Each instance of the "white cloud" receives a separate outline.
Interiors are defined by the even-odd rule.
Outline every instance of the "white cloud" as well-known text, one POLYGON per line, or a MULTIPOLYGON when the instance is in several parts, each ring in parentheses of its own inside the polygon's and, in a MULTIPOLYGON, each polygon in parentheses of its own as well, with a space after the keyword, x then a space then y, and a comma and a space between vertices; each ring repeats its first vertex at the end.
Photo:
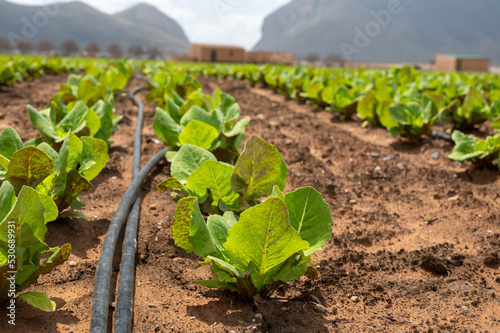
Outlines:
POLYGON ((232 14, 227 16, 220 23, 206 22, 198 22, 191 31, 192 35, 197 36, 191 40, 194 42, 219 43, 240 45, 249 48, 256 43, 260 36, 260 29, 262 22, 262 17, 255 15, 232 14))
MULTIPOLYGON (((115 13, 128 8, 140 2, 144 2, 153 5, 175 20, 182 26, 190 40, 194 42, 209 43, 231 44, 240 45, 249 49, 260 39, 262 23, 265 17, 291 0, 161 0, 81 0, 89 5, 109 14, 115 13)), ((50 0, 7 0, 16 3, 38 5, 44 5, 54 2, 50 0)), ((61 0, 57 2, 67 2, 71 0, 61 0)))

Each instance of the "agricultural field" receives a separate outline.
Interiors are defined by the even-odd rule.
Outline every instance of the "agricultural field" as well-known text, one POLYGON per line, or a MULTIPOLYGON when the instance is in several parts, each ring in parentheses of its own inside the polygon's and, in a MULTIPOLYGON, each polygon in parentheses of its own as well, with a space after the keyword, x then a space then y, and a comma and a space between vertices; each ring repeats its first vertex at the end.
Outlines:
POLYGON ((500 76, 481 74, 448 74, 418 71, 410 66, 381 71, 369 70, 242 65, 173 64, 159 61, 113 61, 0 56, 0 302, 10 305, 11 272, 15 269, 15 326, 6 326, 9 308, 1 306, 2 325, 10 332, 99 332, 131 326, 137 332, 500 332, 500 163, 500 76), (137 253, 127 257, 134 235, 134 208, 125 222, 136 193, 128 190, 132 181, 139 185, 137 253), (133 90, 145 113, 142 118, 129 94, 133 90), (121 297, 128 292, 133 299, 133 314, 121 297), (133 138, 143 117, 142 144, 133 138), (122 260, 136 268, 131 274, 119 266, 122 260), (135 159, 148 168, 140 173, 135 159), (120 287, 127 280, 134 288, 120 287))

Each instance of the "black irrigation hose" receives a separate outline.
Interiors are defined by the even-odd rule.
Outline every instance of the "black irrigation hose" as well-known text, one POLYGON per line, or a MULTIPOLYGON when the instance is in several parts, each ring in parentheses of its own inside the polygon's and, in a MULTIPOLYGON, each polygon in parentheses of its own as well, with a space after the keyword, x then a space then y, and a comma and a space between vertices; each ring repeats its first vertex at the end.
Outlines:
POLYGON ((99 333, 103 333, 107 331, 110 283, 112 272, 112 264, 114 252, 119 235, 129 211, 130 206, 134 203, 137 192, 145 179, 152 170, 164 157, 169 150, 165 149, 155 155, 144 167, 132 182, 130 186, 123 197, 117 210, 113 217, 104 242, 96 272, 95 284, 93 302, 91 314, 91 332, 99 333))
POLYGON ((436 137, 437 138, 450 142, 454 142, 451 135, 447 134, 434 130, 432 131, 432 135, 436 137))
MULTIPOLYGON (((163 159, 168 149, 164 149, 155 155, 144 167, 140 172, 136 172, 130 185, 123 197, 118 208, 112 219, 102 247, 101 253, 95 276, 95 283, 92 308, 91 313, 91 322, 90 331, 93 333, 103 333, 107 332, 108 315, 110 288, 110 284, 112 273, 113 258, 119 235, 123 227, 126 218, 129 214, 130 208, 136 199, 137 194, 141 185, 155 166, 163 159)), ((123 303, 124 308, 119 311, 124 315, 119 315, 120 326, 124 329, 130 328, 131 315, 132 310, 130 302, 131 302, 133 286, 130 288, 124 287, 124 297, 129 293, 129 303, 123 303)), ((138 160, 140 165, 140 155, 137 159, 136 151, 141 151, 140 144, 141 139, 140 135, 134 139, 134 167, 133 171, 137 171, 136 162, 138 160)), ((134 208, 130 214, 129 220, 134 219, 134 215, 138 216, 139 208, 134 203, 134 208)), ((133 267, 132 269, 132 276, 122 282, 125 286, 130 285, 130 278, 133 285, 133 267)), ((137 228, 137 226, 127 226, 127 230, 137 228)), ((130 259, 128 254, 126 259, 128 262, 134 258, 130 259)), ((133 244, 134 252, 133 256, 135 256, 135 244, 133 244)), ((128 242, 127 238, 124 243, 124 247, 128 242)), ((132 243, 136 241, 134 236, 132 243)), ((141 117, 139 114, 138 123, 141 117)), ((139 131, 136 129, 136 136, 139 131)), ((128 302, 126 298, 124 302, 128 302)))
POLYGON ((134 302, 135 260, 137 249, 137 234, 141 205, 140 191, 138 193, 136 199, 131 209, 127 223, 122 251, 122 257, 121 261, 116 304, 115 311, 114 333, 130 333, 132 330, 132 323, 134 302))
MULTIPOLYGON (((122 255, 119 278, 115 311, 115 333, 127 333, 131 332, 134 301, 133 296, 134 292, 135 272, 135 258, 137 250, 137 233, 142 200, 141 199, 140 189, 137 193, 136 198, 128 218, 122 249, 122 255)), ((144 89, 145 85, 134 89, 130 92, 129 96, 139 108, 134 139, 134 151, 132 173, 133 180, 140 171, 141 164, 142 136, 142 131, 144 116, 144 105, 134 96, 140 91, 144 89)))

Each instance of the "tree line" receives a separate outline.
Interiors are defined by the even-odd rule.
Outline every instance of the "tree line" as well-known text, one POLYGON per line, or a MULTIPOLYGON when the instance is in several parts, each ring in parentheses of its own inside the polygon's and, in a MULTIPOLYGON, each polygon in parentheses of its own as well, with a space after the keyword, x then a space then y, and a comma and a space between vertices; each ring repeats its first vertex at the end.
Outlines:
POLYGON ((319 55, 316 53, 309 53, 306 58, 302 59, 304 60, 310 64, 314 65, 319 63, 323 64, 327 66, 335 66, 342 67, 346 65, 347 61, 346 59, 345 59, 341 56, 337 54, 333 53, 328 54, 325 58, 321 59, 319 55))
MULTIPOLYGON (((119 44, 113 43, 109 45, 106 50, 101 50, 100 46, 94 42, 89 44, 82 49, 79 46, 74 40, 66 40, 59 45, 59 48, 64 56, 79 55, 91 57, 95 57, 99 54, 104 51, 112 58, 120 58, 127 56, 140 58, 141 57, 146 57, 152 59, 162 58, 163 54, 162 50, 156 46, 152 46, 148 48, 138 45, 132 45, 125 51, 119 44)), ((0 36, 0 53, 8 53, 13 51, 17 51, 22 54, 38 53, 45 54, 50 54, 57 50, 56 44, 46 39, 39 42, 35 45, 28 40, 22 39, 16 41, 15 45, 11 45, 10 41, 6 38, 0 36)))
MULTIPOLYGON (((50 54, 56 51, 56 45, 51 41, 46 39, 41 41, 34 45, 29 41, 20 39, 12 46, 10 42, 7 38, 0 36, 0 53, 6 53, 16 51, 22 54, 27 54, 35 52, 43 54, 50 54)), ((151 59, 157 59, 163 56, 162 50, 154 46, 148 48, 138 45, 132 45, 126 51, 118 43, 111 43, 105 51, 111 58, 121 58, 125 56, 140 58, 145 57, 151 59)), ((67 40, 58 45, 64 56, 79 55, 91 57, 95 57, 103 51, 97 43, 91 43, 81 49, 74 40, 67 40)), ((310 53, 303 60, 310 64, 323 64, 327 66, 344 66, 347 61, 338 54, 332 53, 321 59, 317 53, 310 53)))

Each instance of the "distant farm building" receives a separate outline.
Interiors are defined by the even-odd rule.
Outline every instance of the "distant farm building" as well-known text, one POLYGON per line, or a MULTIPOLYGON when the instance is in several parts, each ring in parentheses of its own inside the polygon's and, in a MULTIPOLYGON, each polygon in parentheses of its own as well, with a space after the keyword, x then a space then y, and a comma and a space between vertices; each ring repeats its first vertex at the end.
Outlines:
POLYGON ((246 52, 243 48, 235 46, 209 45, 197 44, 190 44, 190 54, 189 58, 193 61, 198 62, 212 62, 235 63, 244 63, 246 56, 246 52))
POLYGON ((435 70, 445 72, 461 71, 482 72, 489 72, 490 63, 489 59, 484 57, 473 55, 442 55, 440 54, 436 56, 435 66, 435 70))
POLYGON ((190 44, 190 53, 188 58, 175 56, 170 59, 172 61, 183 61, 206 62, 233 63, 244 63, 267 64, 278 64, 293 65, 294 61, 294 53, 274 52, 246 52, 243 48, 236 46, 210 45, 199 44, 190 44))
POLYGON ((278 64, 278 63, 286 65, 293 65, 294 61, 294 53, 274 52, 268 52, 259 51, 255 52, 246 52, 246 63, 263 64, 278 64))

